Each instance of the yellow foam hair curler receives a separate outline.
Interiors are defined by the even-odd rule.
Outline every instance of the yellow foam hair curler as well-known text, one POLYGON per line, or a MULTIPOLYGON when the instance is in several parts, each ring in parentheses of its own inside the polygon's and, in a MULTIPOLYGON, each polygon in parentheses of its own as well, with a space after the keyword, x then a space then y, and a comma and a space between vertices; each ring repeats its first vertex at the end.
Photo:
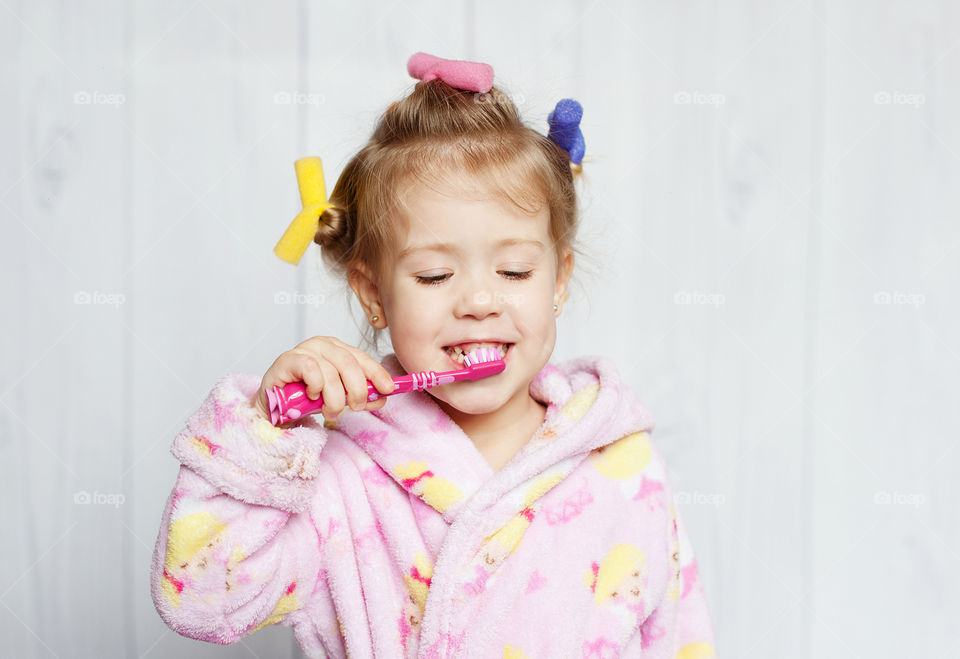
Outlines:
POLYGON ((274 248, 274 253, 283 260, 291 264, 296 265, 315 236, 320 216, 325 209, 333 206, 327 200, 321 158, 313 156, 299 159, 294 162, 302 206, 302 209, 292 221, 274 248))

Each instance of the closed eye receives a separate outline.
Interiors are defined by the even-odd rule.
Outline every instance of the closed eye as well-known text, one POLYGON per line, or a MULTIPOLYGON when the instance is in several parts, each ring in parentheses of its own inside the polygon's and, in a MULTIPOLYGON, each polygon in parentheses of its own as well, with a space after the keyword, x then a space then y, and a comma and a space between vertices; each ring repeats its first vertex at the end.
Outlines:
MULTIPOLYGON (((418 283, 425 285, 438 285, 447 280, 451 275, 449 272, 444 274, 430 277, 416 276, 418 283)), ((521 272, 505 271, 498 271, 507 278, 513 280, 525 280, 532 276, 532 270, 530 271, 521 272)))
POLYGON ((447 274, 435 276, 432 277, 416 276, 416 280, 420 283, 426 285, 437 285, 441 283, 447 279, 451 275, 447 274))
POLYGON ((518 280, 522 280, 527 279, 532 276, 532 269, 531 271, 519 272, 499 271, 510 279, 518 280))

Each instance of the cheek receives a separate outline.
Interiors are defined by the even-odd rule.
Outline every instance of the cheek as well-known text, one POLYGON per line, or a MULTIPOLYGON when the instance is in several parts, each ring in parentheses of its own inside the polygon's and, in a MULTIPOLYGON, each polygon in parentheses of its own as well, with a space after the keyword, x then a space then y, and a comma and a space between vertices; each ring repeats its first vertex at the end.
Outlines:
POLYGON ((406 333, 419 334, 426 333, 430 327, 436 327, 436 320, 442 316, 443 304, 438 304, 437 295, 430 295, 424 289, 430 288, 422 285, 410 284, 394 288, 389 304, 385 303, 388 314, 388 319, 393 327, 406 333))
POLYGON ((556 337, 556 323, 552 312, 548 314, 540 313, 531 313, 524 317, 516 318, 516 324, 523 338, 523 351, 526 355, 549 358, 555 345, 556 337))
POLYGON ((422 370, 436 367, 432 360, 436 359, 435 353, 439 330, 447 323, 444 307, 435 300, 428 302, 415 294, 399 295, 391 301, 387 316, 391 340, 394 349, 401 361, 408 370, 422 370))

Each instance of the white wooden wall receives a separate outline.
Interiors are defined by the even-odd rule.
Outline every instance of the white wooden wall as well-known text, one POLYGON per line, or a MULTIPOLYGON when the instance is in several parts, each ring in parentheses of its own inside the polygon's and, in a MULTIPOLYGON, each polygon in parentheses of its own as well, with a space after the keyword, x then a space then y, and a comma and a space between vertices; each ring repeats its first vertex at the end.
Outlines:
POLYGON ((313 154, 323 156, 330 186, 386 105, 410 90, 404 62, 416 50, 489 62, 530 122, 544 130, 546 114, 562 96, 582 101, 586 140, 583 239, 597 266, 582 273, 561 319, 556 360, 588 353, 611 355, 659 421, 653 436, 667 459, 708 593, 720 655, 727 658, 959 656, 960 556, 957 507, 958 429, 960 175, 960 6, 950 0, 882 1, 574 2, 229 2, 222 0, 63 3, 0 1, 0 205, 3 308, 0 377, 0 477, 4 523, 0 541, 0 652, 3 657, 300 657, 289 628, 271 627, 227 649, 186 639, 165 628, 149 597, 149 561, 164 504, 178 472, 169 444, 219 376, 231 370, 262 374, 275 357, 309 335, 332 334, 357 344, 360 337, 336 283, 318 265, 315 246, 295 269, 270 252, 299 206, 292 161, 313 154), (301 293, 304 304, 277 304, 276 293, 301 293))

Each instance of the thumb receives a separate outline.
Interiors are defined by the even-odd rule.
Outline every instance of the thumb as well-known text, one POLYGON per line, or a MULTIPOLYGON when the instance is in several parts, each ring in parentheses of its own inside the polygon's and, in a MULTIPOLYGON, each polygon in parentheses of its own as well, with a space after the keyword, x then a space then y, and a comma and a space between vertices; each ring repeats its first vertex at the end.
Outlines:
POLYGON ((254 408, 259 414, 265 418, 269 419, 269 414, 264 400, 265 396, 265 392, 263 388, 259 388, 254 398, 251 402, 254 408))

